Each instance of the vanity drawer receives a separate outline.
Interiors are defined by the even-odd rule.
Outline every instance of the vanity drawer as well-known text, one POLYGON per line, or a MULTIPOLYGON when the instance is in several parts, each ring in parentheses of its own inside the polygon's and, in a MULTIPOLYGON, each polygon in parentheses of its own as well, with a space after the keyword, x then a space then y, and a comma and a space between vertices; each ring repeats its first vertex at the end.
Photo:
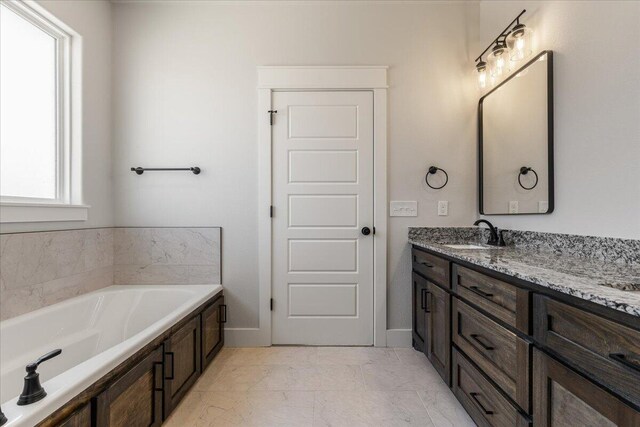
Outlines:
POLYGON ((455 297, 453 303, 453 341, 477 366, 526 412, 530 412, 529 370, 531 349, 531 345, 507 329, 455 297))
POLYGON ((421 250, 414 248, 412 252, 412 259, 413 269, 440 286, 450 289, 450 263, 446 260, 430 254, 421 250))
POLYGON ((534 336, 538 342, 586 373, 600 383, 636 404, 640 406, 640 331, 634 329, 541 295, 534 295, 534 311, 535 315, 534 336))
POLYGON ((530 420, 519 412, 482 374, 462 353, 452 348, 453 378, 452 390, 454 394, 465 408, 476 424, 480 426, 511 427, 522 427, 531 425, 530 420))
POLYGON ((497 318, 509 325, 516 328, 524 333, 529 335, 529 311, 530 291, 518 288, 513 285, 467 268, 454 264, 453 269, 454 274, 453 287, 455 292, 462 297, 497 318))

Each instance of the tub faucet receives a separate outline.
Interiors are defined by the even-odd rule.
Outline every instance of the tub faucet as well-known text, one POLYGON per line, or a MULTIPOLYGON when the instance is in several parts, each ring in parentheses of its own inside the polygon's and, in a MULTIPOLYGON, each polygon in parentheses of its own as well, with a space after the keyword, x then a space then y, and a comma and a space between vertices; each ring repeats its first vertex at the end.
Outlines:
POLYGON ((36 372, 39 364, 59 355, 63 351, 60 349, 56 349, 42 356, 32 363, 26 366, 26 370, 27 374, 24 379, 24 385, 23 390, 16 404, 22 406, 37 402, 46 396, 46 392, 42 387, 39 380, 39 373, 36 372))
POLYGON ((487 242, 488 245, 497 246, 505 246, 504 238, 503 240, 502 236, 502 232, 498 233, 498 228, 494 226, 488 220, 480 219, 474 222, 474 226, 478 226, 482 223, 486 224, 489 228, 491 235, 487 242))

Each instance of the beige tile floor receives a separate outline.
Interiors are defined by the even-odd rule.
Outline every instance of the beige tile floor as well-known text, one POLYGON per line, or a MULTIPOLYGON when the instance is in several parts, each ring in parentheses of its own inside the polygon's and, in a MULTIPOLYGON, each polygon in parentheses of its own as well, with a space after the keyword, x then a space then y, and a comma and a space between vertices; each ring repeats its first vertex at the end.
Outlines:
POLYGON ((423 354, 407 348, 335 347, 271 347, 267 348, 224 348, 208 368, 167 421, 166 425, 171 427, 240 426, 377 426, 397 426, 466 427, 474 424, 423 354))

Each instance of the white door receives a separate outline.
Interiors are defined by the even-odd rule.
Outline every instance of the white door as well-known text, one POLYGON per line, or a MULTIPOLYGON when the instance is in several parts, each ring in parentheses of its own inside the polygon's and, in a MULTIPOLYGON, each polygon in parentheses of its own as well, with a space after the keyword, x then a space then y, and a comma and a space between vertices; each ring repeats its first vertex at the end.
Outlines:
POLYGON ((274 123, 273 128, 273 290, 272 344, 340 345, 373 345, 373 93, 368 91, 337 92, 277 92, 273 94, 274 123), (363 234, 363 226, 372 230, 368 235, 363 234))

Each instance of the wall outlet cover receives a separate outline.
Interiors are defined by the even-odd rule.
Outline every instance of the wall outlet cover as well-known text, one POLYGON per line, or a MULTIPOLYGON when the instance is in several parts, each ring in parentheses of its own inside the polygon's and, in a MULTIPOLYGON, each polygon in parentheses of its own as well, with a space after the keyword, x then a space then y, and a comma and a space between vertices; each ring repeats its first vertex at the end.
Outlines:
POLYGON ((519 211, 519 202, 517 201, 510 201, 509 204, 509 213, 511 214, 518 213, 519 211))
POLYGON ((439 201, 438 204, 438 216, 448 216, 448 201, 439 201))
POLYGON ((397 216, 406 217, 416 217, 418 214, 417 205, 417 201, 390 201, 390 216, 393 217, 397 216))

